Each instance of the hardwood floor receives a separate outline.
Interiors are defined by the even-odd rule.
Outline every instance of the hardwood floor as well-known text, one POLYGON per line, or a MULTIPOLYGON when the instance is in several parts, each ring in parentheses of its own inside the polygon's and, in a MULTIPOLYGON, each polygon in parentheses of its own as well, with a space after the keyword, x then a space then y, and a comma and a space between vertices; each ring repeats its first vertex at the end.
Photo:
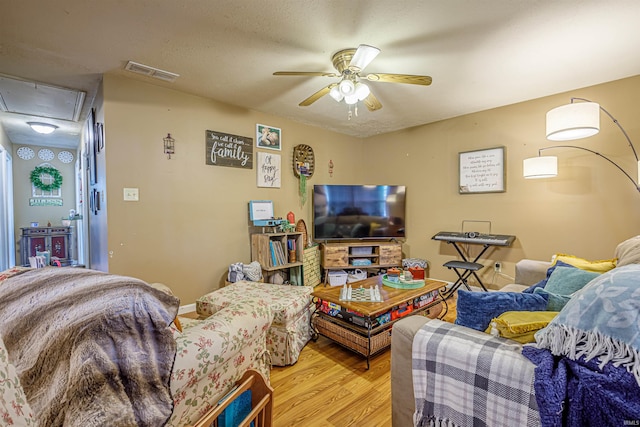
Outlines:
MULTIPOLYGON (((273 367, 271 374, 271 385, 274 389, 274 427, 294 426, 299 427, 331 426, 342 427, 350 426, 379 427, 391 426, 390 355, 390 350, 385 351, 371 359, 369 371, 366 367, 366 359, 321 336, 316 342, 310 341, 301 353, 297 364, 285 367, 273 367)), ((444 320, 452 322, 455 318, 455 299, 448 300, 449 310, 444 320)))
POLYGON ((274 389, 274 426, 280 427, 293 426, 391 426, 390 374, 390 352, 386 351, 371 359, 369 371, 366 367, 366 359, 321 336, 316 342, 312 341, 304 348, 297 363, 287 367, 273 367, 271 374, 271 385, 274 389))

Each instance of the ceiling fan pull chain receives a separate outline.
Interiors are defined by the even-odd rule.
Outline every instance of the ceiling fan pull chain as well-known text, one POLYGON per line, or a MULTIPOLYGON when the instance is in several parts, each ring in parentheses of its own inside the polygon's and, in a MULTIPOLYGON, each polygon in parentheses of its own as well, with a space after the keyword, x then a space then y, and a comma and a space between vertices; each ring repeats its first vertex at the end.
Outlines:
POLYGON ((351 119, 353 115, 352 107, 353 106, 349 105, 348 110, 348 120, 352 120, 351 119))

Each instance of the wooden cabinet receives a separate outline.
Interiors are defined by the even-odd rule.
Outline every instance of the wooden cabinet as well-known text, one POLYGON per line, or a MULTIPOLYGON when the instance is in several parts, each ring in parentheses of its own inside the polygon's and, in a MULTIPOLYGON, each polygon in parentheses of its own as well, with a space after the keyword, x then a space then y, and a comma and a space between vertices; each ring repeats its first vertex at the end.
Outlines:
POLYGON ((333 269, 376 268, 396 267, 401 265, 402 259, 402 252, 401 243, 395 242, 375 242, 357 242, 351 243, 345 242, 327 243, 321 244, 322 260, 322 268, 326 270, 333 269))
POLYGON ((289 233, 273 233, 251 234, 251 245, 252 261, 256 261, 260 263, 266 281, 268 282, 271 276, 277 272, 283 271, 289 275, 289 268, 303 266, 304 253, 303 248, 304 244, 301 232, 293 232, 289 233))
POLYGON ((36 256, 37 252, 49 251, 52 258, 54 257, 58 258, 63 266, 71 264, 71 227, 64 226, 58 227, 29 227, 21 228, 21 262, 23 266, 29 266, 29 257, 36 256))

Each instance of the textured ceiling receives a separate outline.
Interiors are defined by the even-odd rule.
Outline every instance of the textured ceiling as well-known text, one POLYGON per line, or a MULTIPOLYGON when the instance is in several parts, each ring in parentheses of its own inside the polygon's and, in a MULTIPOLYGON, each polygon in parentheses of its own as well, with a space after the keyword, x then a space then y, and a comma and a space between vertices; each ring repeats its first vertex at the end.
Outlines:
MULTIPOLYGON (((260 1, 238 0, 100 0, 3 0, 0 4, 0 73, 87 92, 87 99, 80 119, 84 119, 103 73, 114 72, 164 86, 361 138, 640 74, 640 2, 636 0, 464 0, 358 1, 280 0, 260 1), (297 106, 302 100, 335 80, 327 77, 284 77, 271 75, 276 71, 334 71, 330 57, 337 51, 364 43, 379 47, 382 51, 365 72, 425 74, 434 78, 431 87, 375 82, 369 85, 384 107, 372 113, 360 105, 357 116, 347 121, 347 107, 326 96, 308 107, 297 106), (129 59, 181 75, 173 84, 123 71, 129 59)), ((70 146, 78 143, 81 123, 54 121, 60 127, 50 139, 34 138, 24 123, 29 117, 1 113, 0 117, 13 143, 70 146)))

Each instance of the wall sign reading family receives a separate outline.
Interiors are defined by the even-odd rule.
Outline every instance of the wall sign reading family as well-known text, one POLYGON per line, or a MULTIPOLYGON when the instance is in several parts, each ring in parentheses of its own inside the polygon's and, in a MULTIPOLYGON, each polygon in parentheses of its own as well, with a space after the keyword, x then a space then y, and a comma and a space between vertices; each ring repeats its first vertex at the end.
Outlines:
POLYGON ((505 192, 505 176, 504 147, 495 148, 473 151, 459 153, 459 194, 501 192, 505 192))
POLYGON ((240 136, 207 130, 205 134, 206 142, 206 164, 211 165, 224 166, 249 169, 253 169, 253 138, 240 136))
POLYGON ((281 184, 281 156, 278 154, 273 154, 265 152, 257 152, 257 187, 263 187, 280 188, 281 184))

